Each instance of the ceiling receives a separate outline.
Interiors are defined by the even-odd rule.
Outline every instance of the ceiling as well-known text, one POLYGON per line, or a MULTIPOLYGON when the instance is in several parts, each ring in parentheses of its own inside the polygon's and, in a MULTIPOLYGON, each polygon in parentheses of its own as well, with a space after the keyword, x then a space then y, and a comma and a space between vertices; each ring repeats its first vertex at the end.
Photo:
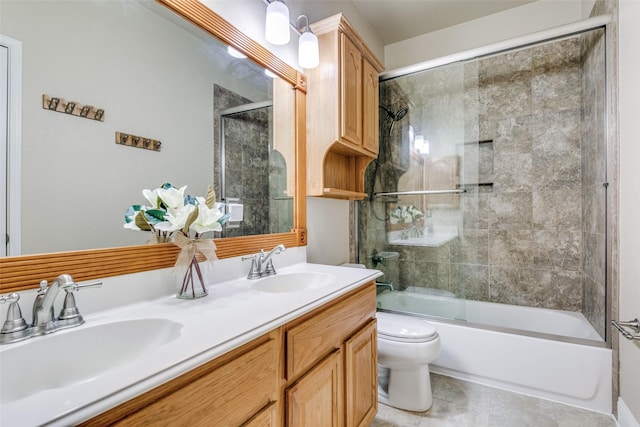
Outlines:
POLYGON ((369 22, 379 36, 384 45, 393 43, 420 35, 479 18, 529 3, 535 0, 384 0, 351 0, 355 7, 365 20, 369 22))
POLYGON ((386 45, 496 13, 532 2, 537 0, 287 0, 286 3, 298 5, 309 17, 311 22, 324 18, 329 10, 333 13, 352 7, 360 14, 362 18, 375 32, 382 44, 386 45))

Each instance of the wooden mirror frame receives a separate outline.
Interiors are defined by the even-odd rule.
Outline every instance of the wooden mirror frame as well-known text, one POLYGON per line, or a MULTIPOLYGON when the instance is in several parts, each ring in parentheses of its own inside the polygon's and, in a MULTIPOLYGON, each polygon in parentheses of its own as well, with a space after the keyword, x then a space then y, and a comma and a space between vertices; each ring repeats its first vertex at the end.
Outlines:
MULTIPOLYGON (((272 71, 291 85, 294 91, 295 127, 295 173, 294 222, 292 232, 286 233, 215 239, 217 256, 222 259, 254 253, 264 248, 270 248, 281 243, 288 247, 305 246, 307 242, 306 223, 306 138, 306 77, 240 31, 230 23, 197 0, 155 0, 202 29, 216 38, 241 52, 261 66, 272 71)), ((8 257, 0 258, 0 293, 22 291, 37 287, 41 280, 53 281, 61 273, 71 274, 77 282, 170 267, 175 263, 179 248, 171 243, 165 244, 145 245, 8 257)))

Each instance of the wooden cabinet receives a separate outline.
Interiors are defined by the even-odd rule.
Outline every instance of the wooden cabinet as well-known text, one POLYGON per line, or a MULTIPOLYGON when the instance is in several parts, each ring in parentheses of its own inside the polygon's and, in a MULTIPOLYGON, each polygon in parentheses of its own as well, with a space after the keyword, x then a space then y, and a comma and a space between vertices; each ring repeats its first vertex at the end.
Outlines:
POLYGON ((286 368, 287 389, 285 403, 287 426, 298 426, 322 427, 329 426, 369 426, 377 412, 377 363, 375 309, 375 284, 371 283, 362 288, 312 312, 285 327, 285 341, 287 349, 286 368))
POLYGON ((377 59, 343 16, 339 14, 311 25, 312 31, 319 37, 320 65, 314 69, 304 71, 308 78, 307 107, 307 195, 351 199, 364 199, 364 169, 378 154, 379 87, 377 74, 384 69, 381 62, 377 59))
POLYGON ((376 306, 375 282, 371 282, 298 318, 169 382, 139 396, 85 422, 84 426, 114 425, 119 426, 178 426, 205 425, 259 427, 273 427, 285 425, 293 427, 341 427, 370 426, 377 409, 377 373, 375 312, 376 306))
POLYGON ((286 396, 287 407, 286 414, 287 426, 324 427, 343 427, 344 413, 342 358, 341 350, 336 350, 310 370, 304 377, 287 389, 286 396))
POLYGON ((274 402, 254 416, 254 417, 244 424, 243 423, 243 427, 277 427, 282 424, 280 418, 280 412, 278 409, 278 403, 274 402))
POLYGON ((173 380, 123 404, 82 424, 86 426, 102 426, 106 425, 129 426, 147 425, 152 426, 181 426, 204 425, 237 426, 249 421, 257 414, 263 416, 249 425, 258 426, 269 426, 268 420, 279 420, 278 405, 273 403, 280 401, 281 367, 281 333, 278 329, 203 365, 173 380), (266 412, 262 415, 263 407, 266 412))
POLYGON ((345 358, 345 391, 346 407, 350 409, 346 413, 346 427, 368 427, 375 416, 377 409, 377 343, 376 339, 377 335, 376 322, 374 318, 357 333, 345 342, 344 348, 345 358))

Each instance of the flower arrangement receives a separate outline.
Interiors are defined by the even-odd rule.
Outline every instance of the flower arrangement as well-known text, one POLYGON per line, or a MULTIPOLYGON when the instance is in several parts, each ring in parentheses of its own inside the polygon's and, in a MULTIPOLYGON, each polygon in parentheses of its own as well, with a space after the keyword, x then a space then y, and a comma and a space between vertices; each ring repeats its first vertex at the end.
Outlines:
POLYGON ((166 182, 164 185, 153 190, 143 189, 143 194, 151 206, 133 205, 128 208, 125 214, 124 228, 141 231, 154 231, 157 236, 168 237, 178 232, 187 237, 199 238, 201 234, 211 231, 222 231, 222 225, 228 220, 228 215, 224 215, 221 209, 221 204, 215 202, 215 193, 210 185, 206 198, 185 195, 186 187, 177 188, 166 182))
POLYGON ((173 242, 180 247, 181 251, 175 265, 175 272, 183 279, 178 289, 178 298, 196 298, 207 295, 204 279, 197 258, 199 252, 211 263, 218 258, 215 253, 216 247, 213 240, 201 238, 204 233, 212 231, 221 231, 224 223, 230 218, 221 211, 222 204, 215 202, 215 193, 210 185, 208 189, 206 198, 189 196, 185 194, 186 186, 178 188, 166 183, 160 187, 153 190, 143 189, 143 194, 150 205, 133 205, 128 208, 124 216, 125 221, 124 228, 140 231, 152 231, 156 242, 173 237, 173 242), (193 286, 196 278, 200 281, 200 287, 193 286))
POLYGON ((416 222, 424 218, 424 213, 412 205, 407 206, 398 206, 390 212, 389 218, 391 224, 395 224, 410 223, 416 222))

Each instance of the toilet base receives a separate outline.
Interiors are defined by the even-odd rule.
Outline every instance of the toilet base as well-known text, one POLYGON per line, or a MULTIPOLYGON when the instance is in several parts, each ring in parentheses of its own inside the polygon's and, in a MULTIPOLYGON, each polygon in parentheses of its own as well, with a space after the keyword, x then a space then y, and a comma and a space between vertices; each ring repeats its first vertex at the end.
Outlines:
POLYGON ((388 374, 388 381, 380 381, 381 385, 378 388, 378 398, 379 402, 396 408, 416 412, 423 412, 428 410, 432 406, 433 400, 428 365, 426 366, 420 366, 414 369, 384 369, 388 374), (387 385, 387 391, 382 387, 387 385))

